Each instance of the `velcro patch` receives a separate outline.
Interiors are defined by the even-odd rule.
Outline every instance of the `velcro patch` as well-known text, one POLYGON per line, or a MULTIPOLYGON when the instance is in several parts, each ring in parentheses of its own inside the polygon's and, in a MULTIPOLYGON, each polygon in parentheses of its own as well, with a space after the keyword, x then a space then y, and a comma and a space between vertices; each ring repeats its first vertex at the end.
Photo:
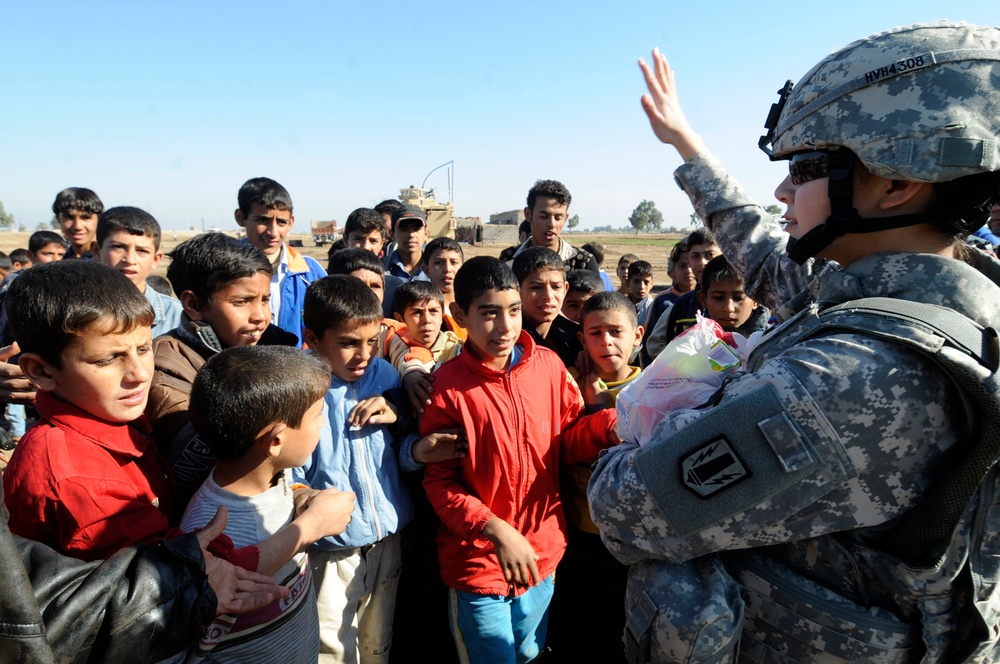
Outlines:
POLYGON ((710 497, 748 477, 750 473, 740 459, 725 436, 721 436, 700 447, 681 459, 681 474, 685 486, 704 499, 710 497))

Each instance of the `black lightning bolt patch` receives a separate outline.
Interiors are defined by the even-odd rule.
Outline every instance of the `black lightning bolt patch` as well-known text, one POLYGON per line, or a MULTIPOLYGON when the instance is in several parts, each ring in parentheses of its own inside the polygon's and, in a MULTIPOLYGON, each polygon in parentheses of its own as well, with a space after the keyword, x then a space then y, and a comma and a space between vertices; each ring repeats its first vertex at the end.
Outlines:
POLYGON ((749 472, 723 435, 701 446, 681 459, 681 476, 686 487, 703 498, 708 498, 750 476, 749 472))

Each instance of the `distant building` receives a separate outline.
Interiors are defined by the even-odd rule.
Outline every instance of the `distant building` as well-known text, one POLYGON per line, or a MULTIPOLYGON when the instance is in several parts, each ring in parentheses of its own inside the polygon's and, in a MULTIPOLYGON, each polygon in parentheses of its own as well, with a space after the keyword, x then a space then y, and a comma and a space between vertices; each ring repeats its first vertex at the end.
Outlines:
POLYGON ((519 209, 489 215, 489 224, 512 225, 518 225, 525 220, 525 217, 523 209, 519 209))

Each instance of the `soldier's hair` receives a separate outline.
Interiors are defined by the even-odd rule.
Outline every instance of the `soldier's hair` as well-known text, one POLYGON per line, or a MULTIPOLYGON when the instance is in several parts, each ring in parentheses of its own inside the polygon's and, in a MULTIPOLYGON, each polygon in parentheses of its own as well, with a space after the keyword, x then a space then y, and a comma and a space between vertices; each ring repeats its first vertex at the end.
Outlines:
POLYGON ((12 263, 19 263, 23 264, 28 262, 32 259, 30 251, 24 248, 17 248, 8 255, 12 263))
POLYGON ((542 197, 553 198, 558 204, 564 204, 568 207, 571 203, 572 197, 567 188, 560 182, 553 180, 537 180, 529 191, 527 197, 527 207, 533 211, 537 198, 542 197))
POLYGON ((327 329, 345 326, 350 329, 383 320, 382 307, 376 295, 364 282, 353 276, 340 274, 324 277, 312 282, 306 289, 303 307, 303 325, 321 338, 327 329))
POLYGON ((358 270, 367 270, 383 276, 383 266, 376 256, 370 251, 359 248, 344 248, 330 255, 328 269, 328 275, 349 275, 358 270))
POLYGON ((740 284, 744 283, 742 276, 723 254, 714 258, 707 263, 702 274, 701 285, 702 292, 707 294, 713 284, 723 280, 733 280, 740 284))
POLYGON ((33 254, 50 244, 56 244, 65 247, 66 245, 65 239, 57 233, 47 230, 41 230, 33 233, 29 238, 29 243, 28 250, 33 254))
POLYGON ((104 209, 104 205, 95 192, 89 189, 80 187, 71 187, 63 190, 58 193, 53 203, 52 208, 53 213, 57 215, 68 212, 74 209, 85 213, 99 215, 104 209))
POLYGON ((994 195, 984 204, 983 209, 988 212, 989 206, 998 198, 996 193, 1000 186, 1000 172, 990 172, 970 175, 944 182, 933 183, 933 193, 928 212, 936 214, 946 214, 950 213, 955 216, 946 217, 944 221, 937 222, 934 227, 942 234, 950 238, 963 239, 969 234, 968 222, 962 219, 956 211, 968 210, 970 202, 983 200, 991 190, 994 195))
POLYGON ((636 254, 627 253, 623 255, 619 258, 617 267, 620 269, 623 268, 627 268, 632 263, 640 259, 636 254))
POLYGON ((95 261, 72 260, 46 263, 24 271, 10 286, 5 301, 14 337, 23 352, 35 353, 57 368, 61 366, 61 354, 76 338, 95 325, 100 325, 104 334, 125 334, 141 326, 151 327, 155 316, 151 305, 128 278, 116 270, 95 261))
POLYGON ((519 284, 511 268, 497 258, 486 256, 477 256, 464 263, 456 275, 454 284, 455 298, 456 303, 462 311, 468 314, 473 301, 488 291, 493 290, 497 291, 518 290, 519 284))
POLYGON ((569 272, 566 278, 570 292, 579 292, 593 294, 605 291, 604 284, 599 275, 588 269, 577 269, 569 272))
POLYGON ((171 261, 166 273, 175 293, 179 295, 191 290, 200 304, 206 303, 215 293, 238 279, 252 277, 259 272, 271 276, 272 268, 270 262, 260 249, 219 232, 201 234, 182 243, 169 254, 171 261))
POLYGON ((274 209, 292 212, 293 206, 291 198, 287 190, 279 183, 269 178, 263 177, 256 177, 245 182, 240 188, 238 194, 238 207, 245 219, 249 216, 253 205, 260 204, 268 210, 274 209))
POLYGON ((586 243, 581 246, 582 249, 593 255, 599 267, 603 264, 606 254, 605 248, 603 244, 596 242, 586 243))
POLYGON ((668 258, 668 272, 673 272, 676 266, 676 264, 688 250, 687 238, 685 238, 680 241, 672 248, 668 258))
POLYGON ((432 240, 425 246, 422 261, 423 265, 429 265, 430 261, 435 253, 442 251, 452 251, 457 252, 464 262, 464 253, 461 246, 457 241, 447 237, 439 237, 432 240))
POLYGON ((435 300, 441 304, 443 311, 444 299, 442 292, 429 281, 406 281, 399 285, 395 292, 393 300, 393 312, 402 316, 408 307, 433 300, 435 300))
POLYGON ((619 312, 623 314, 631 325, 633 331, 639 324, 635 305, 619 292, 602 291, 594 295, 585 302, 582 308, 580 321, 581 325, 585 324, 587 315, 591 313, 608 311, 619 312))
POLYGON ((192 387, 189 414, 194 429, 220 461, 229 461, 241 458, 248 452, 261 434, 274 425, 282 423, 293 429, 299 429, 306 411, 324 396, 329 387, 331 373, 329 365, 321 355, 307 353, 294 347, 266 345, 229 348, 211 357, 198 372, 192 387))
POLYGON ((125 232, 131 235, 148 237, 153 240, 155 249, 159 250, 161 235, 161 230, 159 224, 153 216, 140 208, 127 206, 117 206, 104 211, 99 217, 96 229, 96 239, 99 246, 103 247, 103 243, 112 233, 125 232))
POLYGON ((689 248, 695 245, 719 245, 712 231, 707 228, 699 228, 688 235, 686 239, 689 248))
POLYGON ((386 199, 377 204, 373 209, 380 214, 387 214, 391 215, 398 210, 402 208, 403 204, 401 201, 394 199, 386 199))
POLYGON ((565 277, 566 270, 565 265, 558 253, 545 247, 532 246, 526 249, 516 256, 513 261, 512 270, 520 285, 530 274, 540 271, 548 271, 553 270, 562 272, 565 277))
POLYGON ((633 262, 629 265, 627 274, 629 280, 630 280, 637 276, 642 278, 651 277, 653 276, 653 267, 648 261, 638 260, 633 262))
POLYGON ((360 233, 366 236, 377 230, 382 236, 385 232, 384 222, 381 215, 377 210, 369 208, 358 208, 351 212, 345 223, 344 230, 344 236, 346 240, 348 235, 355 232, 360 233))

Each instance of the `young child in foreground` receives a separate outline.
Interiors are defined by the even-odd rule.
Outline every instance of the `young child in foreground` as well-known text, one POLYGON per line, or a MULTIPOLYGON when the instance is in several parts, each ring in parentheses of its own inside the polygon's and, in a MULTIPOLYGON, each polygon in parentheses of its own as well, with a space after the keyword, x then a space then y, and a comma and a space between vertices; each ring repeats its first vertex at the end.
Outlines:
POLYGON ((313 494, 291 529, 295 508, 291 469, 304 463, 315 448, 325 419, 323 399, 329 384, 330 368, 322 358, 288 347, 249 346, 230 348, 210 358, 200 370, 193 386, 190 413, 193 426, 218 460, 214 469, 190 501, 180 525, 187 532, 206 526, 221 505, 227 508, 229 517, 226 532, 237 546, 248 546, 277 535, 281 539, 261 560, 258 570, 271 575, 290 591, 288 600, 240 617, 224 616, 217 619, 197 646, 190 649, 187 661, 237 662, 258 661, 315 662, 319 651, 318 621, 311 575, 305 548, 321 537, 342 533, 354 508, 354 493, 330 489, 313 494))
POLYGON ((754 332, 766 329, 770 315, 769 310, 747 296, 743 289, 743 279, 726 257, 721 255, 714 258, 705 266, 697 294, 698 301, 706 316, 718 322, 725 331, 737 332, 747 338, 754 332))
POLYGON ((455 279, 456 317, 469 333, 462 355, 437 370, 433 395, 420 425, 423 433, 450 427, 463 427, 468 437, 468 456, 426 465, 424 483, 428 498, 443 522, 438 539, 442 578, 450 588, 451 626, 463 662, 527 661, 537 656, 544 645, 554 572, 566 545, 566 524, 560 500, 559 465, 594 460, 601 449, 616 444, 614 410, 604 408, 596 374, 584 383, 587 403, 603 410, 584 417, 584 398, 555 353, 539 347, 521 325, 521 297, 513 271, 494 257, 475 257, 463 265, 455 279))
POLYGON ((396 402, 403 398, 399 373, 375 353, 382 323, 382 311, 378 299, 365 283, 354 277, 337 274, 312 282, 304 300, 304 338, 310 349, 327 360, 333 372, 325 396, 327 423, 322 429, 318 446, 302 467, 294 470, 295 479, 316 489, 351 488, 359 495, 357 509, 343 534, 322 538, 309 551, 317 597, 320 626, 320 662, 386 661, 392 642, 394 606, 400 571, 400 531, 412 518, 412 504, 401 478, 397 447, 413 445, 417 434, 397 435, 391 426, 397 422, 397 411, 384 397, 388 392, 396 402))
POLYGON ((397 365, 396 356, 400 354, 409 355, 413 346, 419 346, 427 349, 432 353, 433 361, 426 369, 431 373, 438 365, 449 360, 458 354, 462 346, 462 340, 453 332, 442 329, 444 305, 444 296, 431 282, 415 280, 401 284, 396 292, 393 305, 395 319, 405 324, 406 329, 401 330, 389 342, 389 358, 392 364, 397 365))

